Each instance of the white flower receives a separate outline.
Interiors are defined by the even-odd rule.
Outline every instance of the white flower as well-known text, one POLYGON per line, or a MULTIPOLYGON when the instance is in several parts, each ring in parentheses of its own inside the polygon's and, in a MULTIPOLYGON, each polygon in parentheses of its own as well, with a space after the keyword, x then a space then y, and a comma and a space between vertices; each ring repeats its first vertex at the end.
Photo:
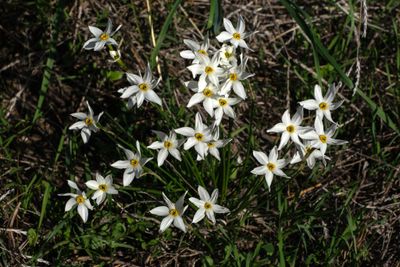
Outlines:
POLYGON ((289 178, 281 169, 287 165, 287 161, 284 159, 278 159, 278 152, 276 146, 270 151, 269 155, 268 157, 265 153, 258 151, 253 151, 253 155, 262 166, 257 167, 252 170, 251 172, 256 175, 265 175, 265 178, 269 189, 272 182, 273 176, 274 174, 278 176, 289 178))
POLYGON ((229 117, 234 119, 235 117, 235 113, 231 106, 232 106, 240 102, 240 100, 236 98, 223 97, 219 97, 213 101, 213 107, 216 108, 214 112, 215 114, 215 125, 219 125, 221 122, 223 115, 224 114, 225 114, 229 117))
POLYGON ((237 64, 237 60, 235 54, 235 47, 230 45, 223 44, 220 50, 219 49, 220 59, 220 63, 222 66, 229 67, 236 66, 237 64))
POLYGON ((168 155, 169 154, 170 154, 175 158, 180 161, 181 161, 181 156, 179 150, 177 149, 181 144, 181 142, 177 140, 177 138, 175 132, 170 132, 169 136, 162 132, 156 131, 152 131, 156 133, 158 137, 163 141, 161 142, 157 141, 148 146, 148 148, 153 149, 159 149, 157 160, 158 164, 158 166, 162 166, 164 162, 168 155))
POLYGON ((323 123, 321 118, 317 117, 316 117, 314 126, 315 130, 308 131, 300 135, 301 138, 307 140, 311 140, 311 145, 313 148, 320 149, 322 155, 325 155, 328 143, 330 145, 342 145, 347 143, 347 141, 332 138, 337 128, 337 124, 333 124, 325 133, 323 123))
POLYGON ((75 123, 68 128, 71 130, 81 130, 81 136, 83 140, 84 143, 87 143, 91 135, 91 131, 96 132, 98 131, 98 128, 96 124, 97 124, 99 120, 103 113, 102 111, 99 115, 94 115, 94 113, 88 102, 86 101, 89 110, 89 114, 79 112, 70 114, 72 116, 80 120, 82 120, 75 123))
POLYGON ((118 26, 116 30, 112 32, 112 23, 110 19, 108 19, 107 27, 106 27, 105 31, 103 31, 98 28, 93 26, 89 26, 90 33, 91 32, 95 37, 90 39, 86 41, 83 47, 84 49, 98 51, 102 49, 105 45, 110 44, 117 46, 118 46, 117 42, 112 38, 111 37, 120 29, 121 25, 118 26))
POLYGON ((205 56, 201 54, 198 54, 199 62, 187 67, 192 73, 194 79, 198 75, 200 75, 198 86, 200 90, 206 87, 207 83, 210 82, 216 86, 220 85, 219 84, 219 77, 223 75, 224 71, 219 65, 219 54, 215 53, 211 60, 208 56, 205 56))
POLYGON ((198 89, 198 82, 193 81, 185 83, 188 88, 196 92, 191 98, 187 106, 189 108, 198 103, 203 102, 203 106, 204 108, 210 116, 213 116, 214 114, 213 100, 218 91, 216 87, 212 84, 211 83, 207 84, 207 86, 202 89, 198 89))
POLYGON ((117 51, 112 50, 110 52, 109 50, 110 57, 111 55, 112 60, 109 61, 113 62, 116 62, 121 59, 121 54, 120 50, 115 50, 117 51))
POLYGON ((282 133, 282 134, 278 150, 281 150, 288 142, 289 138, 296 144, 302 147, 303 145, 299 139, 299 135, 306 131, 310 129, 309 127, 304 127, 300 126, 303 119, 303 109, 300 107, 292 118, 290 118, 289 110, 285 111, 282 117, 282 123, 277 124, 266 132, 282 133))
POLYGON ((198 193, 200 197, 200 199, 198 199, 193 197, 189 198, 189 201, 193 203, 195 206, 199 208, 195 214, 192 223, 196 223, 200 221, 207 215, 208 219, 214 224, 216 223, 216 219, 215 218, 214 213, 228 213, 229 211, 230 210, 217 204, 216 203, 218 196, 218 189, 215 189, 212 193, 210 198, 210 196, 208 192, 202 187, 198 185, 198 193))
POLYGON ((196 42, 188 39, 184 39, 184 43, 191 49, 189 50, 185 50, 179 53, 182 58, 189 59, 193 59, 193 63, 198 63, 199 61, 198 54, 201 54, 205 56, 208 56, 209 42, 209 40, 206 36, 203 42, 204 43, 199 44, 196 42))
POLYGON ((311 141, 305 141, 304 143, 304 147, 302 147, 298 146, 298 149, 290 162, 290 164, 294 164, 300 162, 305 159, 307 163, 307 166, 311 169, 315 166, 316 160, 322 160, 325 166, 326 164, 326 160, 324 159, 330 159, 330 158, 322 154, 320 150, 313 148, 312 145, 311 141))
POLYGON ((146 98, 147 101, 153 102, 161 106, 162 104, 161 100, 158 96, 153 90, 159 83, 160 79, 157 80, 153 79, 153 76, 151 72, 150 64, 148 63, 145 74, 143 78, 140 73, 137 75, 130 73, 126 73, 127 79, 132 85, 128 87, 118 90, 119 93, 122 93, 121 98, 129 98, 131 102, 131 106, 137 104, 138 109, 146 98))
POLYGON ((84 222, 86 222, 88 218, 88 213, 89 215, 88 209, 92 210, 94 208, 93 207, 90 202, 87 198, 85 192, 81 192, 76 183, 70 180, 68 180, 68 185, 72 188, 76 190, 77 190, 77 194, 71 193, 59 194, 59 196, 69 196, 71 197, 67 202, 65 206, 65 212, 67 212, 70 210, 77 204, 77 209, 78 213, 84 222))
POLYGON ((236 48, 239 46, 244 48, 249 49, 249 48, 244 40, 245 38, 249 36, 248 34, 244 32, 245 28, 245 24, 243 19, 240 15, 236 30, 233 26, 230 20, 225 18, 224 19, 223 21, 224 27, 226 31, 221 32, 216 38, 219 42, 224 42, 229 40, 232 45, 236 48))
POLYGON ((92 197, 93 200, 96 200, 97 205, 100 205, 105 199, 107 194, 118 194, 118 191, 114 188, 113 183, 113 181, 111 175, 106 176, 105 178, 98 173, 96 173, 96 180, 92 180, 85 182, 86 186, 93 190, 96 190, 92 197))
MULTIPOLYGON (((218 140, 219 138, 219 127, 215 127, 215 133, 213 134, 213 138, 207 144, 207 148, 204 156, 207 156, 208 154, 209 153, 215 157, 216 159, 220 161, 220 154, 218 149, 228 144, 232 139, 224 139, 218 140)), ((197 160, 200 161, 204 159, 198 155, 197 160)))
POLYGON ((250 77, 254 76, 254 74, 252 74, 245 72, 246 67, 248 58, 241 55, 241 63, 239 66, 235 66, 229 69, 228 78, 222 87, 221 92, 219 92, 223 95, 228 94, 231 90, 232 86, 236 95, 237 95, 244 100, 247 97, 246 94, 242 81, 245 80, 250 77))
POLYGON ((177 133, 188 137, 188 138, 184 145, 184 149, 187 150, 194 146, 196 151, 200 155, 203 159, 207 148, 207 144, 211 139, 211 135, 209 127, 208 127, 204 124, 203 124, 201 116, 199 113, 196 113, 195 125, 195 129, 188 127, 183 127, 173 130, 177 133))
POLYGON ((338 86, 337 88, 333 83, 329 88, 327 93, 324 98, 322 95, 321 89, 319 85, 315 85, 314 90, 314 95, 315 99, 311 99, 299 102, 299 104, 308 110, 316 110, 317 117, 321 119, 325 116, 327 119, 333 123, 335 123, 331 116, 331 111, 336 109, 341 106, 344 100, 334 103, 332 102, 338 90, 338 86))
POLYGON ((161 221, 160 228, 160 232, 164 232, 172 223, 178 228, 184 232, 186 232, 186 227, 182 218, 182 216, 186 210, 188 206, 184 206, 184 199, 187 192, 185 192, 179 199, 175 204, 170 201, 164 193, 162 193, 163 198, 167 206, 160 206, 150 210, 150 213, 155 215, 162 216, 166 217, 161 221))
POLYGON ((114 163, 110 165, 115 168, 121 169, 125 169, 123 177, 123 186, 128 186, 136 176, 137 179, 141 174, 143 170, 143 168, 142 168, 146 163, 152 159, 153 158, 142 158, 141 156, 140 145, 138 141, 137 140, 136 145, 138 153, 135 153, 130 150, 121 147, 124 151, 125 154, 127 158, 127 160, 121 160, 114 162, 114 163))

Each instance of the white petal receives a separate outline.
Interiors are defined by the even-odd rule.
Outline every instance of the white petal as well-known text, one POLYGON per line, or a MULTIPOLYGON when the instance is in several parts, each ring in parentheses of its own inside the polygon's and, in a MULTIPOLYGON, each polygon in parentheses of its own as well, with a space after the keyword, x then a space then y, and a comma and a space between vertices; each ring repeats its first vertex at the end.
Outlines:
POLYGON ((87 187, 88 187, 93 190, 97 190, 99 186, 99 183, 98 182, 94 180, 89 180, 91 181, 88 181, 85 183, 87 187))
POLYGON ((76 113, 73 113, 69 115, 79 119, 80 120, 84 120, 86 119, 88 115, 85 113, 80 112, 76 113))
POLYGON ((126 73, 127 77, 127 80, 132 84, 138 85, 139 84, 144 82, 142 77, 139 76, 131 73, 126 73))
POLYGON ((260 166, 255 168, 250 172, 256 175, 262 175, 266 174, 267 170, 265 166, 263 165, 264 166, 260 166))
POLYGON ((175 206, 163 192, 162 194, 163 198, 169 209, 174 209, 175 207, 175 206))
POLYGON ((150 209, 150 213, 158 216, 168 216, 169 212, 169 208, 165 206, 160 206, 155 208, 151 210, 150 209))
POLYGON ((86 126, 85 122, 83 121, 79 121, 73 124, 69 127, 69 130, 72 130, 81 129, 86 126))
POLYGON ((158 166, 162 166, 164 162, 168 155, 168 150, 166 149, 161 149, 158 154, 157 158, 158 166))
POLYGON ((130 168, 131 167, 130 162, 129 160, 120 160, 115 162, 114 163, 110 165, 115 168, 122 169, 130 168))
POLYGON ((278 149, 279 150, 281 150, 287 143, 290 137, 290 134, 286 131, 282 133, 280 143, 278 149))
POLYGON ((232 34, 229 33, 225 31, 221 32, 217 37, 216 35, 216 39, 220 42, 224 42, 228 40, 232 39, 232 34))
POLYGON ((165 217, 161 222, 160 227, 160 232, 164 232, 171 224, 173 222, 173 218, 170 216, 165 217))
POLYGON ((66 212, 72 209, 75 204, 77 203, 75 198, 70 198, 67 202, 65 206, 65 212, 66 212))
POLYGON ((214 205, 216 201, 217 201, 219 193, 219 190, 218 189, 214 189, 213 193, 212 191, 210 202, 211 201, 214 205))
POLYGON ((224 27, 229 33, 233 33, 237 31, 236 30, 233 26, 230 20, 225 18, 223 20, 224 27))
POLYGON ((199 185, 198 188, 198 193, 200 197, 200 199, 204 201, 208 201, 210 200, 210 196, 206 189, 199 185))
POLYGON ((282 121, 285 125, 290 124, 291 124, 290 115, 289 110, 286 110, 282 116, 282 121))
POLYGON ((197 207, 199 208, 204 206, 205 202, 205 201, 192 197, 191 198, 190 196, 189 201, 192 203, 197 207))
POLYGON ((276 162, 278 158, 278 152, 276 146, 274 146, 273 149, 272 148, 269 154, 268 158, 270 162, 276 162))
POLYGON ((97 40, 99 39, 96 38, 92 38, 90 39, 84 43, 83 48, 87 50, 91 50, 94 49, 95 45, 97 44, 97 40))
POLYGON ((98 51, 103 49, 106 43, 105 41, 100 41, 96 42, 96 43, 94 47, 94 51, 98 51))
POLYGON ((210 221, 214 224, 216 223, 215 216, 214 217, 214 212, 211 210, 207 210, 206 213, 207 216, 210 221))
POLYGON ((90 137, 91 133, 91 131, 87 128, 82 128, 81 132, 81 136, 83 140, 84 143, 87 143, 90 137))
POLYGON ((318 104, 314 99, 311 99, 307 100, 299 102, 300 105, 304 108, 308 110, 314 110, 318 108, 318 104))
POLYGON ((139 91, 136 96, 137 100, 137 106, 138 108, 142 105, 145 98, 145 96, 143 92, 139 91))
POLYGON ((189 137, 191 138, 188 138, 184 145, 184 150, 188 150, 189 149, 195 145, 196 145, 197 141, 194 137, 189 137))
POLYGON ((284 123, 279 123, 275 125, 270 129, 266 131, 268 132, 272 132, 277 133, 284 132, 286 129, 286 127, 284 123))
POLYGON ((79 214, 81 217, 84 223, 85 222, 86 222, 88 218, 88 208, 84 205, 80 204, 77 209, 79 214))
POLYGON ((187 107, 192 107, 194 105, 199 103, 205 99, 205 95, 204 97, 203 93, 197 93, 193 95, 189 101, 189 104, 188 102, 187 107))
POLYGON ((174 130, 174 131, 179 134, 190 137, 193 136, 194 136, 195 132, 194 129, 193 129, 189 127, 182 127, 180 128, 174 130))
POLYGON ((182 218, 183 217, 179 216, 175 218, 174 219, 174 226, 178 228, 184 232, 186 232, 186 228, 182 218))
POLYGON ((75 182, 71 181, 72 180, 67 180, 67 182, 69 186, 70 187, 78 191, 80 191, 80 190, 75 182))
POLYGON ((193 219, 192 223, 196 223, 202 220, 205 216, 205 209, 203 208, 201 208, 197 210, 193 218, 193 219))
POLYGON ((229 209, 219 205, 215 204, 214 203, 213 208, 214 212, 217 213, 228 213, 229 211, 229 209))
POLYGON ((181 161, 181 156, 179 150, 175 148, 173 148, 169 150, 169 153, 176 159, 180 161, 181 161))
POLYGON ((315 84, 314 91, 314 96, 318 103, 323 101, 324 100, 322 95, 321 88, 318 84, 316 86, 315 84))
POLYGON ((272 182, 273 177, 273 173, 269 171, 265 174, 265 177, 269 190, 272 182))
POLYGON ((152 90, 147 90, 145 94, 145 98, 149 101, 157 104, 161 106, 162 105, 162 101, 161 100, 156 93, 152 90))
POLYGON ((264 152, 258 151, 253 151, 253 155, 257 160, 260 164, 267 164, 269 161, 268 157, 264 152))
POLYGON ((123 176, 123 186, 129 186, 135 177, 136 173, 131 169, 129 168, 125 170, 123 176))
POLYGON ((103 35, 103 31, 96 27, 92 26, 88 26, 91 33, 96 37, 99 37, 102 33, 103 35))
POLYGON ((198 154, 203 158, 204 158, 205 154, 206 149, 207 151, 207 145, 205 143, 199 142, 201 143, 197 143, 195 146, 195 149, 198 154))
POLYGON ((239 81, 237 81, 233 83, 233 90, 236 94, 237 95, 242 99, 246 99, 246 93, 242 83, 239 81))
POLYGON ((277 168, 273 171, 273 175, 274 174, 278 176, 289 178, 281 169, 277 168))
POLYGON ((195 53, 194 55, 193 51, 189 50, 183 50, 185 51, 181 51, 180 54, 181 57, 187 59, 194 59, 195 57, 195 53))
POLYGON ((126 98, 130 97, 134 94, 138 92, 139 90, 138 86, 134 85, 127 87, 126 89, 120 97, 122 98, 126 98))

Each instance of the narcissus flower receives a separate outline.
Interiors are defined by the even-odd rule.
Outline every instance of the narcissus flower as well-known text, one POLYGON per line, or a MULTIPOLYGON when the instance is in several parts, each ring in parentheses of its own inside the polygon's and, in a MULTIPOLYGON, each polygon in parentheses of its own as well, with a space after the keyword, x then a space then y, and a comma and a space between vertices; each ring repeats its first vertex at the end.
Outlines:
POLYGON ((89 211, 87 210, 91 209, 92 211, 93 207, 90 202, 87 198, 85 192, 82 192, 78 187, 76 183, 70 180, 68 180, 68 185, 73 189, 77 190, 77 194, 71 193, 59 194, 59 196, 69 196, 71 197, 67 202, 65 206, 65 212, 67 212, 72 209, 76 204, 77 206, 77 210, 84 223, 88 220, 89 211))
POLYGON ((314 95, 315 99, 311 99, 299 102, 299 104, 308 110, 316 110, 317 117, 321 119, 325 117, 333 123, 335 123, 331 116, 331 111, 336 109, 341 106, 344 100, 334 103, 332 102, 338 90, 338 86, 337 88, 333 83, 329 88, 327 93, 323 98, 320 85, 315 85, 314 90, 314 95))
POLYGON ((154 91, 153 89, 160 83, 160 79, 156 80, 154 79, 151 70, 149 62, 144 75, 143 78, 140 73, 137 75, 130 73, 126 73, 127 79, 132 85, 128 87, 118 90, 119 93, 122 93, 121 98, 129 98, 132 104, 131 105, 137 104, 138 109, 142 104, 144 100, 156 103, 161 106, 162 105, 162 101, 154 91))
POLYGON ((282 117, 282 123, 277 124, 266 132, 282 133, 280 142, 278 150, 281 150, 288 142, 289 138, 296 144, 302 147, 303 145, 299 139, 299 134, 311 129, 308 127, 304 127, 300 126, 303 119, 303 109, 299 107, 294 116, 290 118, 289 110, 285 111, 282 117))
POLYGON ((153 131, 162 141, 157 141, 148 146, 148 148, 152 149, 156 149, 160 151, 158 151, 157 163, 158 161, 158 166, 162 166, 164 162, 168 155, 169 154, 170 154, 175 158, 180 161, 181 161, 181 156, 179 150, 177 149, 181 144, 183 142, 178 141, 175 132, 170 132, 169 135, 159 131, 153 131))
POLYGON ((246 38, 250 35, 249 34, 244 32, 245 30, 245 23, 242 17, 240 15, 238 23, 236 28, 233 27, 232 22, 228 19, 224 18, 223 23, 226 31, 221 32, 216 38, 219 42, 223 42, 228 41, 236 48, 239 46, 244 48, 249 49, 249 48, 244 40, 246 38))
POLYGON ((304 143, 304 147, 302 147, 298 146, 298 149, 289 164, 293 164, 306 160, 307 164, 307 165, 311 170, 314 167, 317 160, 322 160, 325 166, 326 164, 326 160, 324 159, 330 159, 330 158, 322 154, 320 150, 318 149, 313 148, 312 145, 311 141, 305 141, 304 143))
POLYGON ((268 186, 270 190, 270 188, 271 182, 272 184, 273 175, 289 178, 281 169, 285 167, 287 165, 287 161, 284 159, 278 159, 278 151, 276 147, 276 145, 270 152, 268 157, 265 153, 258 151, 253 151, 253 155, 256 159, 263 166, 261 166, 254 168, 251 172, 256 175, 265 175, 265 178, 268 186))
POLYGON ((143 166, 149 161, 153 158, 142 158, 141 154, 140 145, 138 141, 136 143, 137 151, 137 153, 135 153, 130 150, 121 147, 123 150, 125 154, 127 159, 125 160, 121 160, 114 162, 114 163, 110 165, 115 168, 121 169, 125 169, 123 177, 123 186, 127 186, 131 184, 132 180, 136 177, 137 179, 141 174, 143 170, 143 166))
POLYGON ((220 50, 218 51, 220 55, 220 64, 225 67, 227 67, 229 68, 237 65, 237 60, 235 54, 235 47, 230 45, 223 44, 220 50))
POLYGON ((120 29, 121 25, 119 25, 115 31, 112 31, 112 23, 110 19, 108 19, 107 27, 106 27, 105 31, 103 31, 98 28, 93 26, 89 26, 90 33, 91 32, 95 37, 90 39, 84 44, 83 48, 87 50, 91 50, 98 51, 104 48, 104 46, 109 44, 113 45, 118 46, 117 42, 112 38, 111 37, 120 29))
POLYGON ((184 149, 187 150, 194 146, 196 151, 200 156, 200 157, 204 158, 205 152, 207 148, 207 144, 211 139, 211 135, 209 127, 208 127, 204 124, 203 124, 201 116, 199 113, 196 113, 195 125, 195 129, 188 127, 183 127, 173 130, 177 133, 188 137, 188 138, 184 145, 184 149))
POLYGON ((228 213, 229 209, 226 208, 217 204, 216 203, 216 202, 218 198, 218 189, 215 189, 212 193, 210 198, 210 196, 208 192, 203 187, 199 186, 198 187, 198 193, 200 197, 200 199, 195 198, 193 197, 189 198, 189 201, 193 203, 198 209, 194 216, 192 223, 196 223, 200 221, 207 215, 208 219, 215 225, 216 221, 214 213, 228 213))
POLYGON ((99 130, 96 124, 97 124, 99 120, 103 113, 102 111, 99 115, 94 115, 94 113, 88 102, 86 101, 89 110, 89 114, 79 112, 70 114, 72 116, 80 120, 69 127, 70 130, 81 130, 81 136, 83 140, 84 143, 87 143, 91 135, 91 131, 96 132, 99 130))
POLYGON ((205 37, 204 41, 200 44, 192 40, 188 39, 184 39, 184 43, 191 49, 189 50, 185 50, 179 53, 182 58, 189 59, 193 59, 193 63, 195 63, 199 62, 198 54, 199 55, 200 54, 208 57, 209 41, 208 37, 205 37))
POLYGON ((235 93, 235 94, 239 96, 243 100, 247 98, 246 94, 242 81, 245 80, 250 77, 254 76, 254 74, 247 73, 245 70, 246 68, 248 58, 241 55, 241 64, 238 66, 233 67, 229 69, 227 74, 228 78, 227 79, 223 85, 220 92, 222 95, 229 94, 231 90, 232 86, 235 93))
POLYGON ((198 75, 200 75, 199 79, 198 84, 199 89, 201 90, 206 87, 206 85, 210 82, 216 86, 220 85, 219 84, 219 77, 223 75, 224 71, 219 65, 219 57, 218 53, 215 53, 211 60, 207 55, 198 54, 199 62, 188 67, 187 67, 192 73, 194 79, 198 75))
POLYGON ((199 89, 198 87, 198 83, 194 81, 186 82, 186 86, 193 91, 197 92, 192 96, 187 105, 189 108, 198 103, 203 102, 203 106, 204 108, 210 116, 213 116, 214 112, 213 101, 218 91, 218 90, 214 85, 210 83, 205 87, 203 89, 199 89))
POLYGON ((231 106, 235 105, 240 102, 240 100, 236 98, 222 97, 217 97, 213 102, 213 106, 215 109, 214 114, 215 112, 215 125, 219 125, 221 122, 223 115, 224 114, 225 114, 229 117, 234 119, 235 117, 235 113, 231 106))
POLYGON ((92 197, 93 200, 96 200, 97 205, 100 205, 105 199, 108 193, 109 194, 118 194, 118 191, 114 188, 113 183, 113 181, 111 175, 106 176, 105 178, 98 173, 96 173, 96 180, 92 180, 88 181, 85 183, 87 187, 93 190, 96 190, 92 197))
POLYGON ((170 201, 166 195, 162 193, 163 198, 167 206, 160 206, 150 210, 150 213, 155 215, 162 216, 166 217, 161 221, 160 228, 160 232, 163 232, 173 223, 174 226, 178 228, 184 232, 186 232, 186 227, 182 217, 188 206, 184 206, 184 199, 187 192, 185 192, 179 199, 175 204, 170 201))
POLYGON ((316 117, 314 125, 315 129, 315 130, 308 131, 300 135, 301 138, 307 140, 311 140, 311 145, 312 147, 320 150, 323 156, 325 154, 328 145, 342 145, 347 143, 347 141, 332 138, 337 128, 337 124, 333 124, 325 133, 323 123, 321 118, 317 117, 316 117))

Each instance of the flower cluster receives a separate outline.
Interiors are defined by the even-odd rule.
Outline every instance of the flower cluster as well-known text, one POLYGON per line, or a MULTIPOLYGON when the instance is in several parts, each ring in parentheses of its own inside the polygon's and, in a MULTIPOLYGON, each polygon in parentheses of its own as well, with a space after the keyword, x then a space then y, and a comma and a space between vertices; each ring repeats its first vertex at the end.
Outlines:
POLYGON ((319 85, 315 85, 314 92, 315 99, 306 100, 299 103, 300 105, 293 117, 290 116, 289 110, 286 110, 282 116, 282 121, 271 128, 267 132, 277 133, 281 134, 280 142, 278 148, 274 147, 270 152, 269 157, 264 153, 259 151, 253 151, 253 154, 257 161, 262 165, 252 170, 252 173, 258 175, 265 175, 269 189, 272 181, 273 175, 289 178, 281 169, 289 163, 293 164, 301 162, 305 160, 310 169, 314 168, 316 161, 321 160, 326 166, 326 159, 330 159, 325 155, 328 145, 341 145, 347 143, 346 141, 333 138, 338 125, 332 120, 330 111, 337 109, 344 102, 342 101, 335 103, 332 102, 337 92, 337 88, 332 83, 325 97, 322 97, 321 89, 319 85), (294 143, 297 151, 290 161, 283 159, 278 159, 278 151, 283 149, 289 142, 289 139, 294 143), (303 119, 303 108, 310 110, 316 110, 316 115, 314 123, 314 127, 305 126, 301 126, 303 119), (328 119, 332 124, 327 131, 324 131, 323 117, 328 119))

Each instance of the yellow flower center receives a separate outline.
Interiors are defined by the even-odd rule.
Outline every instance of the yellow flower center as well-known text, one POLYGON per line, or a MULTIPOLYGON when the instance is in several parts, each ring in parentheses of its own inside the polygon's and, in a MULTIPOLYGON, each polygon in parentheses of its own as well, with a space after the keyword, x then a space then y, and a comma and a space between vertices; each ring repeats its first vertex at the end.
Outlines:
POLYGON ((204 137, 205 136, 201 133, 195 133, 194 137, 199 141, 202 141, 204 137))
POLYGON ((217 101, 219 101, 220 106, 222 106, 222 107, 226 105, 227 105, 227 100, 222 98, 221 98, 217 101))
POLYGON ((319 104, 319 108, 322 110, 327 110, 329 106, 328 103, 324 102, 322 102, 319 104))
POLYGON ((328 138, 326 135, 319 135, 319 138, 322 143, 326 143, 328 138))
POLYGON ((275 164, 271 163, 268 163, 266 166, 269 171, 273 171, 276 167, 275 164))
POLYGON ((136 167, 138 166, 139 162, 137 159, 134 159, 130 160, 130 162, 131 166, 135 168, 136 167))
POLYGON ((228 60, 232 55, 234 53, 228 53, 230 52, 226 51, 225 50, 224 55, 228 60))
POLYGON ((89 117, 88 116, 85 120, 85 124, 88 126, 92 125, 93 123, 93 119, 89 117))
POLYGON ((80 204, 81 204, 85 202, 85 198, 81 195, 79 195, 75 198, 77 203, 80 204))
POLYGON ((168 149, 172 148, 173 144, 173 143, 167 140, 168 141, 164 141, 164 146, 167 150, 168 149))
POLYGON ((215 143, 211 142, 209 143, 207 143, 208 148, 212 148, 215 147, 215 143))
POLYGON ((210 88, 205 88, 203 91, 203 95, 207 97, 211 97, 213 94, 212 90, 208 89, 210 88))
POLYGON ((171 209, 169 212, 170 215, 174 217, 180 216, 179 215, 179 213, 177 209, 171 209))
POLYGON ((208 55, 206 51, 202 49, 199 49, 197 52, 204 55, 208 55))
POLYGON ((106 33, 104 33, 100 35, 100 39, 103 41, 105 41, 109 39, 109 35, 106 33))
POLYGON ((98 189, 104 192, 108 191, 107 190, 107 185, 105 184, 100 184, 98 188, 100 188, 98 189))
POLYGON ((240 33, 237 32, 233 34, 233 38, 237 40, 240 40, 241 36, 240 33))
POLYGON ((208 75, 212 74, 214 70, 212 67, 208 66, 206 66, 205 69, 205 73, 208 75))
POLYGON ((233 81, 236 81, 237 79, 238 78, 236 73, 232 73, 229 75, 229 79, 233 81))
POLYGON ((149 85, 146 83, 140 83, 142 84, 138 84, 140 85, 138 86, 140 90, 145 92, 146 91, 149 89, 149 85))
POLYGON ((290 134, 295 132, 295 126, 294 125, 290 125, 286 127, 287 132, 291 133, 290 134))
POLYGON ((208 202, 205 202, 204 207, 206 209, 211 209, 212 208, 212 204, 208 202))

